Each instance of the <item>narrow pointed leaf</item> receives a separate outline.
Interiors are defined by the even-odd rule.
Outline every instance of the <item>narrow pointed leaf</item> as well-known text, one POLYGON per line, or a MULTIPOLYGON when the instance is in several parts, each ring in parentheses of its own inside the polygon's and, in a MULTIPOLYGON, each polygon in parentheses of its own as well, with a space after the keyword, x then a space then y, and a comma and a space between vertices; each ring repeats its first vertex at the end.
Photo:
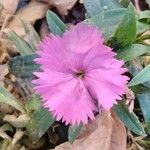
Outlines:
POLYGON ((21 55, 26 55, 33 54, 35 50, 36 49, 34 49, 24 40, 13 31, 10 31, 7 35, 8 37, 16 47, 18 51, 21 55))
POLYGON ((114 9, 121 8, 122 6, 119 2, 118 0, 84 0, 84 4, 86 9, 89 16, 93 16, 98 14, 99 13, 103 11, 105 11, 114 9))
POLYGON ((122 50, 119 54, 118 52, 117 58, 126 61, 124 62, 130 61, 146 53, 150 53, 150 47, 145 45, 139 44, 131 44, 133 45, 123 48, 122 50))
POLYGON ((123 47, 132 43, 133 43, 134 39, 135 41, 136 33, 136 19, 134 9, 132 5, 128 5, 130 6, 126 9, 126 12, 122 20, 117 29, 115 33, 115 36, 120 44, 121 47, 123 47))
POLYGON ((150 81, 150 65, 147 66, 141 71, 129 82, 128 86, 132 86, 136 85, 141 84, 147 81, 150 81))
POLYGON ((6 103, 7 104, 22 112, 23 113, 25 113, 25 111, 21 103, 8 91, 4 88, 2 87, 0 87, 0 102, 6 103))
POLYGON ((114 107, 114 111, 115 111, 117 115, 120 119, 125 125, 128 129, 139 135, 143 135, 144 136, 146 135, 144 129, 142 125, 135 114, 133 113, 135 112, 130 113, 127 106, 122 102, 120 103, 114 107))
POLYGON ((72 126, 69 127, 68 135, 68 139, 72 144, 78 135, 82 127, 82 124, 78 125, 72 126))
POLYGON ((25 21, 22 21, 23 25, 24 28, 27 36, 27 38, 29 42, 29 45, 33 48, 31 49, 35 49, 36 52, 37 48, 37 47, 39 43, 41 40, 38 34, 35 30, 33 26, 29 23, 25 21))
POLYGON ((27 132, 30 138, 34 141, 38 141, 45 133, 48 129, 53 123, 55 120, 50 112, 49 112, 45 109, 42 108, 34 112, 30 121, 27 125, 26 128, 27 128, 27 132))
POLYGON ((141 94, 137 94, 137 98, 138 98, 141 109, 142 110, 145 121, 147 124, 147 126, 150 132, 150 93, 143 93, 141 94))
POLYGON ((148 10, 144 10, 146 11, 141 11, 139 15, 139 20, 148 19, 150 19, 150 11, 148 10))
POLYGON ((39 69, 39 65, 35 64, 35 62, 33 61, 37 56, 36 54, 32 54, 30 55, 22 56, 18 56, 11 59, 10 58, 9 65, 9 70, 10 72, 18 77, 27 77, 31 76, 33 72, 38 70, 39 69))
POLYGON ((25 106, 27 113, 29 114, 36 110, 36 112, 39 108, 40 110, 41 104, 41 99, 39 95, 34 94, 30 96, 25 106))
POLYGON ((62 35, 65 31, 67 28, 66 26, 56 14, 51 11, 48 11, 46 15, 46 19, 47 19, 48 26, 51 32, 56 35, 62 35))
POLYGON ((98 27, 103 34, 106 39, 111 38, 109 37, 114 36, 116 30, 119 24, 119 23, 124 15, 125 14, 125 10, 127 9, 121 8, 117 9, 116 9, 108 11, 101 12, 95 16, 92 17, 85 20, 86 23, 87 21, 87 23, 98 27))

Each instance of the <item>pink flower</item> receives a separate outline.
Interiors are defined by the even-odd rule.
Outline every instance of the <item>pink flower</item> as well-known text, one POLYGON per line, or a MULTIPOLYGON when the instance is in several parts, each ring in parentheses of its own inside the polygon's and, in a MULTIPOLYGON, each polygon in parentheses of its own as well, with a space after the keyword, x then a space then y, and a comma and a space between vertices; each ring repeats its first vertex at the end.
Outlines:
POLYGON ((81 124, 79 123, 87 124, 89 119, 94 120, 94 112, 100 111, 102 107, 105 109, 110 109, 117 101, 122 99, 121 97, 125 92, 126 85, 128 77, 121 74, 126 73, 126 69, 121 66, 125 63, 122 61, 117 60, 113 57, 116 55, 111 48, 103 44, 103 39, 97 28, 81 23, 80 23, 69 31, 65 32, 62 37, 58 36, 48 36, 39 46, 40 51, 36 53, 40 56, 35 61, 41 65, 42 72, 33 73, 39 78, 33 81, 33 83, 36 84, 35 89, 38 94, 40 94, 43 100, 43 106, 53 113, 57 120, 65 121, 66 124, 81 124))

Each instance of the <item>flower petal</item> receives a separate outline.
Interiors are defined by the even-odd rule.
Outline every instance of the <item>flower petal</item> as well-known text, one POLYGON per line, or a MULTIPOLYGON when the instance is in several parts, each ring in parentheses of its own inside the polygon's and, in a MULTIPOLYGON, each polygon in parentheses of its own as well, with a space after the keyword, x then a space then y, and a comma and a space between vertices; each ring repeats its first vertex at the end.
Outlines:
POLYGON ((35 72, 34 75, 35 75, 39 78, 37 79, 32 81, 33 84, 37 84, 36 85, 34 88, 38 94, 40 94, 42 98, 47 100, 48 99, 49 99, 52 94, 56 92, 58 92, 58 86, 73 79, 74 77, 73 75, 69 74, 61 73, 63 72, 52 71, 48 69, 46 69, 42 72, 35 72))
POLYGON ((65 50, 63 46, 62 40, 61 37, 55 36, 48 36, 39 46, 39 51, 36 53, 40 56, 39 57, 35 59, 35 62, 43 66, 41 66, 42 69, 46 68, 57 71, 66 72, 68 71, 68 68, 66 67, 65 50))
POLYGON ((114 56, 117 54, 111 51, 113 50, 111 48, 101 44, 100 44, 95 47, 91 49, 90 49, 85 58, 83 61, 84 61, 83 66, 88 70, 94 69, 102 67, 102 68, 106 67, 106 68, 109 66, 107 65, 111 63, 109 62, 113 60, 114 62, 114 56))
POLYGON ((111 68, 107 69, 96 69, 89 72, 85 79, 87 83, 88 88, 93 96, 98 100, 99 108, 101 105, 106 109, 112 108, 113 104, 115 104, 118 102, 115 100, 121 100, 121 96, 125 93, 126 86, 124 85, 127 83, 128 79, 128 77, 121 75, 125 70, 122 68, 116 70, 112 68, 110 69, 111 68))
POLYGON ((56 93, 52 96, 46 101, 44 103, 44 107, 48 108, 50 112, 51 110, 55 116, 56 116, 57 121, 61 119, 67 123, 65 124, 70 124, 68 123, 75 124, 79 124, 82 122, 83 124, 87 124, 89 118, 93 120, 94 118, 94 116, 93 111, 96 110, 96 107, 93 101, 88 92, 84 86, 81 80, 76 80, 76 79, 69 81, 70 82, 64 84, 59 87, 59 92, 56 93))
POLYGON ((104 41, 101 34, 100 33, 100 32, 96 27, 87 25, 88 24, 80 23, 74 27, 69 31, 65 32, 63 36, 63 43, 65 47, 66 50, 78 53, 84 53, 86 52, 93 47, 94 47, 98 44, 102 44, 104 41))

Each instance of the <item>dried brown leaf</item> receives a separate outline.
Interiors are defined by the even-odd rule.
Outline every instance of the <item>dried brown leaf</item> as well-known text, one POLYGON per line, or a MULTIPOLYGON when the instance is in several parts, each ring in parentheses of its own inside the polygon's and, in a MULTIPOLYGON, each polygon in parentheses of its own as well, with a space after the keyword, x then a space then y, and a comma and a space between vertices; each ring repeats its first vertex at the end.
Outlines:
POLYGON ((12 125, 17 128, 21 128, 25 127, 27 123, 28 123, 30 119, 28 115, 27 114, 23 114, 18 117, 18 118, 14 115, 5 115, 3 119, 4 121, 8 122, 12 125))
POLYGON ((9 105, 5 103, 0 103, 0 112, 7 113, 8 114, 12 114, 13 113, 15 109, 9 105))
POLYGON ((12 16, 15 12, 17 8, 19 1, 20 0, 11 1, 13 0, 0 0, 0 26, 3 26, 4 22, 7 22, 4 20, 6 20, 12 16))
POLYGON ((41 1, 45 1, 46 2, 51 6, 52 6, 56 7, 60 14, 63 15, 67 15, 68 14, 68 10, 70 10, 75 4, 78 0, 39 0, 41 1))
POLYGON ((5 63, 5 65, 0 65, 0 86, 3 86, 4 84, 4 79, 5 75, 7 75, 9 71, 8 72, 8 67, 5 63))
POLYGON ((5 64, 7 61, 9 57, 9 56, 7 52, 7 45, 8 47, 7 43, 8 44, 7 40, 0 38, 0 64, 5 64))
POLYGON ((73 144, 67 142, 56 147, 55 150, 126 150, 126 132, 125 128, 121 122, 113 112, 106 112, 99 115, 97 116, 95 121, 94 121, 90 123, 82 129, 80 134, 73 144))
POLYGON ((15 31, 18 35, 23 36, 25 33, 22 23, 22 19, 23 20, 32 24, 33 26, 34 24, 37 20, 44 18, 42 17, 45 17, 46 13, 48 9, 48 4, 36 1, 32 1, 34 2, 31 2, 26 6, 16 12, 16 13, 10 21, 5 32, 9 32, 7 31, 11 30, 15 31))
POLYGON ((13 15, 15 12, 17 8, 19 1, 20 0, 0 0, 0 2, 3 6, 6 11, 7 9, 7 12, 11 15, 13 15))
POLYGON ((12 140, 12 145, 15 145, 23 136, 25 132, 25 131, 20 130, 22 129, 17 129, 17 130, 12 140))
POLYGON ((127 88, 126 91, 126 104, 128 105, 130 113, 133 112, 134 106, 135 95, 133 91, 131 89, 127 88))

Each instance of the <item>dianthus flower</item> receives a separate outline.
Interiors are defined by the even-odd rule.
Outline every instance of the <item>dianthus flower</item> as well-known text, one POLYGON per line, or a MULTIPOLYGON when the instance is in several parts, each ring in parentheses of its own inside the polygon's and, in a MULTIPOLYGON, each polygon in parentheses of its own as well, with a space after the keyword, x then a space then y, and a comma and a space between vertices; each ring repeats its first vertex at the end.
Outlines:
POLYGON ((101 108, 105 109, 109 109, 114 105, 112 104, 117 104, 117 100, 122 100, 121 96, 125 93, 126 85, 128 78, 127 76, 123 75, 126 71, 126 69, 122 67, 124 63, 123 61, 116 60, 114 56, 116 55, 111 48, 103 44, 104 42, 101 34, 97 28, 81 23, 80 23, 74 27, 70 30, 65 32, 62 37, 53 35, 46 37, 43 41, 39 46, 39 50, 37 53, 39 57, 35 60, 41 67, 42 72, 37 72, 33 73, 37 76, 37 79, 32 82, 36 84, 35 89, 38 94, 42 96, 43 106, 46 108, 55 116, 56 120, 61 120, 67 124, 81 124, 79 123, 87 124, 89 119, 93 120, 95 118, 94 113, 102 110, 101 108))

